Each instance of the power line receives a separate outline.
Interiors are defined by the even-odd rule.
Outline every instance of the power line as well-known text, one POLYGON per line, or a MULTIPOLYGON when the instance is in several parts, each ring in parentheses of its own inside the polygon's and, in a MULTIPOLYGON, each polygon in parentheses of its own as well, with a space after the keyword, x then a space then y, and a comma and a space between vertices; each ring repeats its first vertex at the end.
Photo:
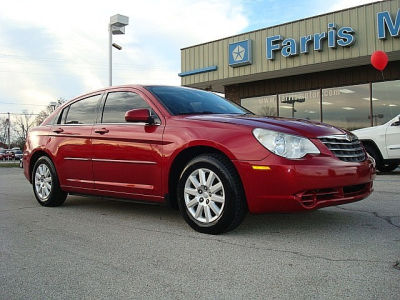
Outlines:
POLYGON ((47 107, 48 105, 41 104, 43 105, 37 104, 22 104, 14 102, 6 102, 0 101, 0 106, 1 104, 14 105, 29 106, 42 106, 47 107))
POLYGON ((0 112, 0 114, 6 115, 10 114, 11 115, 23 115, 30 116, 35 115, 39 115, 41 114, 29 113, 8 113, 8 112, 6 113, 0 112))
MULTIPOLYGON (((21 60, 21 61, 16 63, 32 63, 32 61, 39 61, 45 63, 64 63, 70 65, 79 65, 83 66, 91 65, 90 68, 100 69, 107 68, 103 62, 96 62, 92 61, 78 62, 65 59, 41 58, 25 56, 6 54, 0 53, 0 59, 9 57, 21 60)), ((155 66, 151 67, 147 65, 137 64, 133 64, 113 63, 113 67, 122 70, 140 69, 145 70, 163 70, 162 68, 155 66)), ((7 62, 0 62, 1 63, 9 63, 7 62)))

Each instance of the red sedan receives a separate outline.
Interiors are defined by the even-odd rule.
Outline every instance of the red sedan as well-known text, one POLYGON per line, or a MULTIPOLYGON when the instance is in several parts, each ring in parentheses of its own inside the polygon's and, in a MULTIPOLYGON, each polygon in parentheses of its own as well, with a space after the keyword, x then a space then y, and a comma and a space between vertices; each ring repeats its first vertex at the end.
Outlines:
POLYGON ((39 203, 44 206, 58 206, 64 202, 68 193, 88 194, 157 202, 168 202, 179 209, 187 223, 197 231, 214 234, 231 230, 240 224, 246 213, 281 212, 309 210, 361 200, 372 192, 372 184, 375 174, 374 163, 355 136, 348 132, 329 125, 304 120, 266 117, 257 116, 237 105, 210 92, 180 87, 162 86, 123 86, 96 91, 71 100, 60 107, 39 126, 29 131, 23 161, 25 177, 32 183, 34 193, 39 203))

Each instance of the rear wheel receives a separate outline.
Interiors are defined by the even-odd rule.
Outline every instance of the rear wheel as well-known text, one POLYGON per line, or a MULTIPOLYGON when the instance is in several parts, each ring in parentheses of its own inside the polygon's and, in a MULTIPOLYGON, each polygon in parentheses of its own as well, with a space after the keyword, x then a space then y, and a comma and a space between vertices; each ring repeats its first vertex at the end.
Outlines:
POLYGON ((68 194, 61 190, 59 183, 58 177, 54 166, 51 160, 46 156, 41 156, 36 162, 33 169, 32 178, 32 183, 35 196, 38 202, 43 206, 58 206, 64 203, 64 202, 68 194))
POLYGON ((239 178, 233 166, 224 156, 216 154, 199 155, 189 162, 181 174, 178 185, 178 202, 181 213, 188 224, 197 231, 210 234, 217 234, 231 230, 237 227, 243 219, 247 210, 243 189, 239 178))

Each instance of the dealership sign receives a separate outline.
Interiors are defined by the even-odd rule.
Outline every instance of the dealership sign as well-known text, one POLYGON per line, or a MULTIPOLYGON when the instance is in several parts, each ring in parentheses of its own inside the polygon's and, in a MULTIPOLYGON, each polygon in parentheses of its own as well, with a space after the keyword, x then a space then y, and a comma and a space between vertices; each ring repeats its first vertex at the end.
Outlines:
MULTIPOLYGON (((293 57, 302 54, 307 54, 311 51, 323 52, 323 44, 326 40, 328 48, 333 49, 340 47, 350 47, 355 43, 356 39, 355 37, 356 33, 352 27, 348 26, 339 27, 334 23, 329 23, 325 32, 314 33, 302 36, 298 39, 290 37, 284 37, 280 35, 267 36, 266 41, 266 58, 274 61, 276 53, 280 53, 284 58, 293 57)), ((232 67, 247 65, 252 63, 251 39, 229 44, 229 65, 232 67)), ((381 12, 377 13, 377 30, 379 39, 387 39, 387 32, 393 37, 400 37, 400 8, 395 18, 392 17, 388 11, 381 12)))
POLYGON ((338 29, 336 24, 330 23, 328 26, 328 32, 316 33, 300 37, 299 41, 293 38, 284 38, 280 35, 270 36, 266 38, 266 58, 273 61, 275 51, 280 51, 282 56, 285 57, 296 56, 300 54, 305 54, 309 53, 311 47, 315 51, 323 51, 322 42, 327 39, 329 48, 335 48, 338 46, 345 47, 353 45, 355 40, 353 27, 342 27, 338 29))
POLYGON ((378 36, 379 39, 386 39, 386 28, 392 37, 399 37, 400 35, 400 8, 397 13, 397 15, 394 21, 391 17, 390 13, 387 11, 381 12, 377 14, 377 18, 378 36))
POLYGON ((246 40, 242 41, 229 44, 229 65, 232 66, 240 66, 250 64, 252 63, 252 61, 251 40, 246 40))

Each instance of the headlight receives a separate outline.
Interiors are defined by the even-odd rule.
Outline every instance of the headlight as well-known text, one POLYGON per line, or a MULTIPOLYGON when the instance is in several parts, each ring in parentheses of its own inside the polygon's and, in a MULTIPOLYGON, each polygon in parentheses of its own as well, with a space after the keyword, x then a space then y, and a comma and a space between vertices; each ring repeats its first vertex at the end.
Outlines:
POLYGON ((253 129, 253 134, 258 141, 266 148, 270 151, 277 155, 290 159, 298 159, 303 157, 307 154, 319 154, 320 152, 316 146, 308 139, 303 137, 283 133, 259 128, 253 129))

